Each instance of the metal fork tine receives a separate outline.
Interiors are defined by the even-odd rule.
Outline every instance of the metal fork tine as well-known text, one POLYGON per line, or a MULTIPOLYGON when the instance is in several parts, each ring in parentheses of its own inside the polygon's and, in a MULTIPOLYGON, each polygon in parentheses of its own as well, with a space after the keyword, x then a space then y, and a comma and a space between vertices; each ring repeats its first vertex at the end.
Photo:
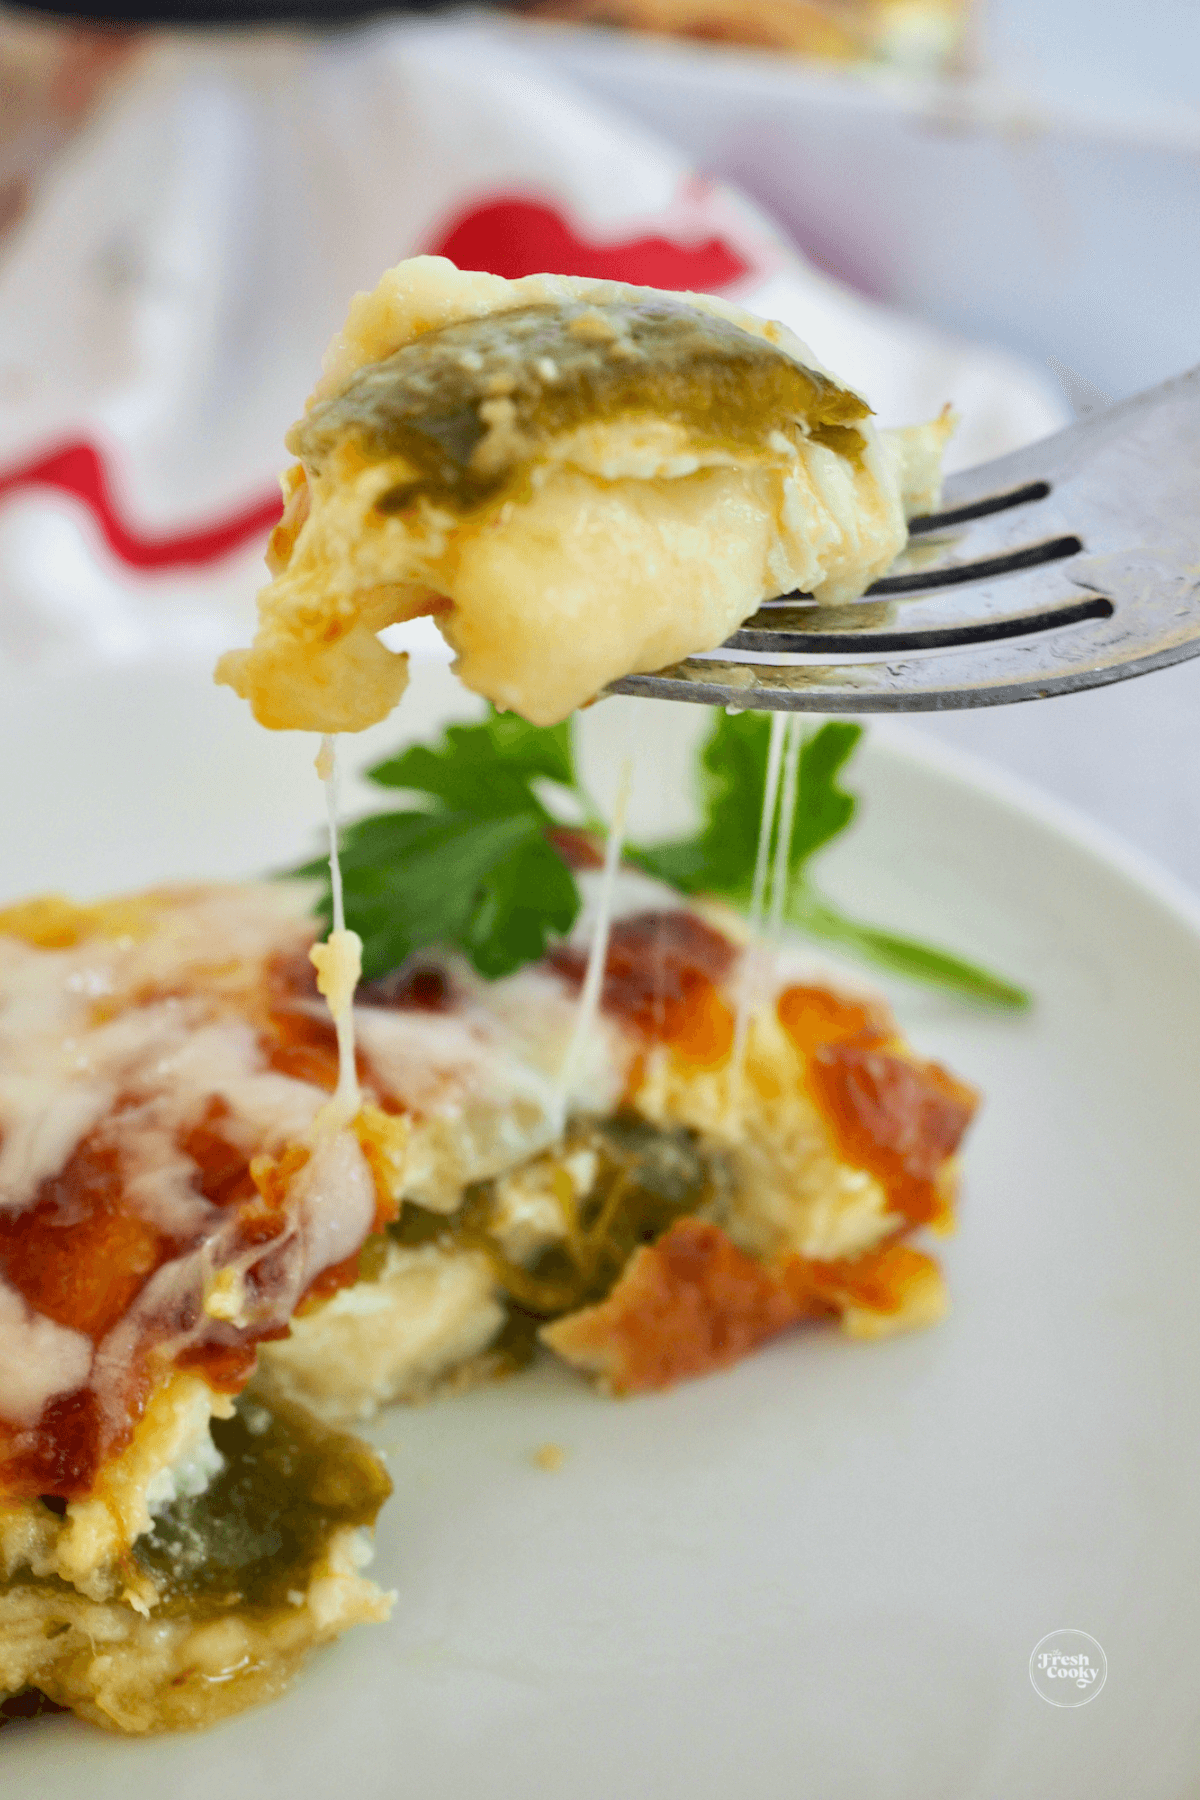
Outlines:
POLYGON ((1083 547, 1081 540, 1073 535, 1027 546, 1003 556, 909 573, 876 581, 865 591, 868 597, 904 593, 915 593, 945 586, 961 585, 973 580, 983 580, 1006 574, 1015 573, 1077 554, 1083 547))
POLYGON ((865 651, 888 654, 998 641, 1112 616, 1113 604, 1105 597, 1098 595, 1052 608, 980 620, 971 624, 921 627, 904 631, 870 630, 859 632, 788 631, 781 629, 741 629, 726 640, 725 648, 782 654, 856 655, 865 651))
POLYGON ((1052 490, 1045 481, 1036 481, 1005 493, 997 494, 985 499, 934 514, 922 515, 910 520, 910 535, 918 535, 955 526, 1046 498, 1052 490))
POLYGON ((860 601, 829 609, 796 595, 765 603, 721 650, 612 684, 610 691, 745 708, 854 712, 970 707, 1043 697, 1124 679, 1200 654, 1200 367, 1003 459, 949 478, 943 510, 911 523, 914 537, 969 526, 952 563, 903 570, 876 583, 860 601))

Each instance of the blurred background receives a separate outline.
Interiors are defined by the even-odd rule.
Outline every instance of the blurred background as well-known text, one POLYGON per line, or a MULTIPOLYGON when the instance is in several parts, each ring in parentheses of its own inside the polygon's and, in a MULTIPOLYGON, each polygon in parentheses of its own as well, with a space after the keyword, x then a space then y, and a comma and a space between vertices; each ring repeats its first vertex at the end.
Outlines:
MULTIPOLYGON (((1200 7, 1195 0, 676 0, 541 0, 488 10, 291 0, 128 0, 100 16, 74 1, 57 9, 0 6, 0 675, 81 650, 110 657, 142 653, 161 619, 202 647, 249 604, 272 507, 268 471, 349 294, 402 255, 432 247, 509 275, 535 265, 650 281, 647 244, 685 245, 678 279, 657 264, 660 285, 711 287, 780 313, 887 411, 955 400, 966 417, 959 461, 1002 449, 1200 362, 1200 7), (502 171, 502 203, 482 206, 481 170, 502 171)), ((1064 701, 920 720, 921 728, 1031 778, 1125 835, 1200 890, 1200 663, 1064 701)))

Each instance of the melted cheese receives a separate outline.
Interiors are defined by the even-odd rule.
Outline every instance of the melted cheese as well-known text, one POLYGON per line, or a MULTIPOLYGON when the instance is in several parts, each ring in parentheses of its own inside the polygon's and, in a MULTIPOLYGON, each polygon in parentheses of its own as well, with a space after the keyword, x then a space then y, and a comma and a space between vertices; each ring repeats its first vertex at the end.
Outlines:
POLYGON ((459 1204, 463 1187, 518 1164, 556 1141, 565 1112, 612 1110, 620 1096, 635 1048, 614 1021, 600 1016, 581 1042, 568 1070, 566 1056, 578 1019, 578 1006, 554 974, 532 965, 495 984, 483 981, 463 961, 447 959, 458 998, 453 1012, 433 1014, 359 1005, 355 1015, 358 1040, 380 1087, 407 1104, 410 1127, 397 1197, 411 1199, 432 1210, 450 1212, 459 1204))
POLYGON ((338 1038, 339 1076, 336 1093, 321 1115, 321 1126, 334 1129, 349 1123, 359 1111, 363 1100, 357 1083, 353 1001, 362 970, 362 941, 358 934, 346 929, 339 849, 338 783, 335 739, 325 735, 315 764, 325 788, 329 839, 329 857, 334 925, 324 945, 314 945, 308 953, 316 971, 318 989, 329 1005, 338 1038))
POLYGON ((34 1424, 48 1401, 83 1385, 90 1372, 93 1354, 92 1342, 83 1334, 61 1326, 31 1310, 19 1293, 0 1279, 0 1417, 22 1427, 34 1424))
POLYGON ((786 715, 773 711, 770 720, 770 733, 763 801, 760 815, 748 928, 752 949, 748 959, 749 975, 738 987, 730 1081, 731 1119, 740 1113, 745 1057, 751 1011, 760 1004, 759 983, 752 978, 759 968, 755 947, 760 936, 765 907, 786 729, 786 715))
MULTIPOLYGON (((164 891, 146 910, 155 916, 139 938, 85 935, 57 950, 0 936, 0 1127, 4 1131, 0 1208, 21 1215, 94 1134, 118 1159, 121 1207, 169 1246, 99 1343, 33 1312, 11 1283, 0 1287, 0 1434, 32 1424, 52 1396, 88 1386, 99 1400, 107 1436, 118 1439, 125 1423, 129 1377, 150 1342, 166 1364, 222 1331, 274 1329, 287 1322, 314 1279, 353 1256, 374 1225, 379 1193, 450 1210, 466 1184, 515 1166, 554 1140, 565 1108, 608 1111, 620 1096, 632 1048, 611 1020, 596 1020, 563 1086, 563 1059, 579 1014, 557 977, 532 967, 494 986, 455 967, 456 1006, 443 1016, 361 1005, 354 1012, 373 1087, 351 1130, 331 1112, 324 1089, 271 1068, 264 1048, 263 971, 270 958, 301 959, 311 941, 301 893, 280 886, 164 891), (264 1156, 285 1169, 289 1147, 304 1147, 284 1186, 283 1231, 269 1243, 270 1281, 262 1285, 263 1245, 242 1236, 237 1207, 216 1208, 200 1191, 186 1136, 216 1105, 222 1137, 249 1161, 264 1156)), ((300 997, 299 1010, 324 1005, 300 997)))
POLYGON ((294 1195, 301 1210, 304 1262, 298 1278, 299 1293, 326 1269, 343 1262, 359 1248, 373 1225, 376 1203, 372 1176, 356 1135, 348 1129, 322 1135, 295 1183, 294 1195))
MULTIPOLYGON (((713 441, 677 417, 619 409, 526 445, 502 383, 477 409, 487 434, 470 461, 477 474, 511 459, 521 478, 464 511, 434 496, 393 504, 415 477, 407 452, 362 448, 351 420, 331 450, 307 447, 305 420, 293 434, 302 461, 285 478, 286 511, 270 557, 274 580, 259 596, 259 629, 252 649, 225 655, 216 675, 249 700, 259 721, 275 729, 358 730, 387 715, 407 682, 407 658, 390 654, 375 634, 394 622, 431 612, 457 654, 456 670, 467 686, 538 724, 554 724, 616 677, 656 668, 719 643, 768 596, 800 589, 832 605, 857 596, 889 565, 906 540, 905 494, 925 503, 936 485, 938 425, 913 442, 886 446, 865 417, 820 442, 801 416, 749 443, 713 441)), ((866 410, 789 331, 718 299, 547 275, 515 281, 459 271, 442 258, 419 257, 388 272, 372 295, 357 295, 309 409, 329 408, 361 373, 431 333, 522 309, 591 306, 571 329, 594 317, 602 335, 614 309, 649 300, 721 322, 866 410)))
POLYGON ((0 1118, 5 1136, 0 1168, 0 1209, 21 1214, 94 1132, 120 1168, 120 1208, 178 1250, 150 1272, 124 1313, 98 1343, 32 1312, 10 1283, 0 1287, 0 1424, 18 1428, 32 1422, 52 1395, 88 1385, 98 1398, 110 1436, 123 1429, 130 1375, 149 1341, 169 1360, 202 1339, 216 1320, 258 1327, 286 1324, 305 1287, 331 1263, 343 1261, 372 1228, 374 1187, 356 1138, 337 1131, 314 1154, 286 1201, 282 1235, 271 1242, 271 1282, 243 1306, 240 1285, 264 1248, 241 1237, 237 1207, 218 1212, 196 1187, 195 1166, 181 1142, 214 1103, 220 1105, 222 1134, 248 1158, 306 1141, 326 1097, 321 1089, 269 1069, 254 1016, 264 960, 273 953, 302 953, 310 934, 289 891, 250 888, 181 892, 158 897, 158 926, 140 940, 89 938, 62 950, 48 950, 0 937, 0 1118))
MULTIPOLYGON (((0 938, 0 1065, 8 1068, 6 1142, 24 1142, 0 1204, 21 1214, 52 1169, 47 1143, 64 1165, 95 1123, 99 1095, 122 1096, 99 1121, 121 1158, 123 1204, 180 1247, 154 1271, 98 1344, 35 1313, 11 1284, 0 1286, 0 1432, 26 1429, 53 1395, 86 1385, 97 1396, 114 1442, 124 1422, 130 1372, 149 1340, 169 1372, 132 1444, 102 1468, 95 1494, 72 1504, 63 1529, 32 1500, 0 1519, 0 1553, 41 1567, 101 1598, 131 1534, 144 1529, 160 1496, 204 1475, 203 1419, 219 1399, 198 1375, 169 1374, 171 1361, 218 1332, 279 1329, 320 1274, 346 1265, 375 1226, 380 1195, 452 1213, 469 1184, 503 1176, 504 1242, 517 1255, 532 1254, 561 1224, 530 1171, 531 1160, 558 1144, 564 1113, 610 1114, 622 1103, 671 1128, 687 1124, 728 1150, 735 1180, 720 1221, 740 1248, 757 1255, 845 1256, 876 1242, 899 1226, 881 1181, 840 1161, 772 1002, 782 985, 828 983, 828 968, 779 954, 755 976, 745 1044, 745 1092, 737 1115, 731 1105, 731 1060, 700 1066, 607 1011, 584 1009, 559 974, 536 964, 492 984, 446 957, 447 1010, 428 1012, 361 1002, 354 1008, 366 1099, 352 1126, 318 1126, 327 1091, 269 1067, 262 1038, 263 969, 274 957, 301 968, 311 932, 286 887, 197 890, 157 898, 158 924, 137 939, 89 937, 54 951, 0 938), (238 1234, 232 1208, 205 1201, 182 1139, 220 1101, 220 1133, 247 1158, 276 1159, 285 1228, 269 1245, 270 1282, 261 1281, 263 1247, 238 1234), (60 1123, 39 1140, 36 1118, 53 1114, 60 1123), (76 1088, 88 1096, 73 1112, 63 1101, 76 1088)), ((294 1347, 263 1352, 283 1383, 316 1380, 335 1411, 339 1389, 363 1406, 436 1380, 446 1361, 479 1353, 503 1318, 485 1262, 465 1272, 407 1252, 378 1289, 363 1283, 301 1320, 294 1347), (350 1358, 377 1344, 360 1373, 329 1359, 335 1340, 350 1358), (421 1331, 404 1310, 422 1293, 421 1331)), ((587 904, 573 938, 602 972, 604 920, 675 902, 656 882, 619 868, 619 807, 605 875, 582 874, 587 904)), ((740 955, 722 978, 720 1003, 733 1009, 749 989, 751 957, 740 955)), ((325 1005, 301 986, 287 1003, 302 1017, 325 1021, 325 1005)), ((566 1171, 581 1192, 593 1177, 584 1166, 566 1171)), ((776 788, 788 788, 788 745, 783 746, 776 788)), ((719 930, 737 933, 727 914, 712 914, 719 930)))
POLYGON ((559 1095, 565 1106, 565 1097, 570 1091, 585 1044, 595 1029, 604 981, 617 875, 624 845, 626 814, 633 781, 633 760, 625 758, 607 838, 597 907, 585 976, 578 1003, 578 1012, 559 1078, 559 1095))

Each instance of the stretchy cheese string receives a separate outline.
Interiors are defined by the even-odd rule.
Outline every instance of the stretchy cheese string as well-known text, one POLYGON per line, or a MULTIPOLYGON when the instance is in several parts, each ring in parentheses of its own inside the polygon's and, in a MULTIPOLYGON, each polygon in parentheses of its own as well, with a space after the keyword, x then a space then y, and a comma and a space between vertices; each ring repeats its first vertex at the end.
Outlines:
POLYGON ((788 716, 779 711, 771 714, 768 758, 749 918, 752 932, 757 936, 761 928, 764 911, 771 844, 775 819, 788 716))
POLYGON ((782 783, 774 858, 769 926, 771 939, 777 943, 781 935, 784 913, 790 886, 790 855, 794 832, 799 794, 800 757, 803 741, 801 722, 799 714, 787 714, 786 720, 782 783))
POLYGON ((625 757, 608 833, 599 891, 597 912, 585 975, 571 1036, 556 1084, 556 1103, 560 1119, 564 1121, 568 1098, 585 1042, 594 1025, 599 1008, 606 965, 616 878, 623 849, 627 808, 633 780, 633 759, 625 757))
POLYGON ((361 974, 363 942, 357 933, 346 929, 339 852, 339 796, 335 738, 323 736, 315 767, 324 784, 330 848, 330 869, 334 925, 325 943, 312 946, 309 954, 317 972, 317 985, 328 1004, 337 1030, 339 1069, 337 1090, 318 1115, 319 1124, 338 1128, 349 1124, 361 1107, 361 1096, 357 1080, 353 1006, 354 992, 361 974))
POLYGON ((776 710, 771 716, 768 758, 749 917, 750 937, 740 982, 730 1065, 730 1104, 735 1124, 741 1112, 744 1069, 751 1007, 757 1000, 758 950, 764 913, 771 847, 778 801, 788 716, 776 710))

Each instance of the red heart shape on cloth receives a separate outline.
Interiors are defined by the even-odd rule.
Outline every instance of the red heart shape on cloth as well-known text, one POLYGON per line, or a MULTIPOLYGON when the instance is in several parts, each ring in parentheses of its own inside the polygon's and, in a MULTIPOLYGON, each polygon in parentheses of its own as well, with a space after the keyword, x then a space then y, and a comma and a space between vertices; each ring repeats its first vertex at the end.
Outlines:
POLYGON ((604 243, 587 237, 551 205, 515 196, 499 196, 458 215, 431 247, 431 253, 449 257, 460 268, 485 271, 511 279, 544 272, 624 282, 673 290, 715 291, 751 273, 750 265, 722 238, 715 235, 690 244, 660 235, 644 235, 604 243))

